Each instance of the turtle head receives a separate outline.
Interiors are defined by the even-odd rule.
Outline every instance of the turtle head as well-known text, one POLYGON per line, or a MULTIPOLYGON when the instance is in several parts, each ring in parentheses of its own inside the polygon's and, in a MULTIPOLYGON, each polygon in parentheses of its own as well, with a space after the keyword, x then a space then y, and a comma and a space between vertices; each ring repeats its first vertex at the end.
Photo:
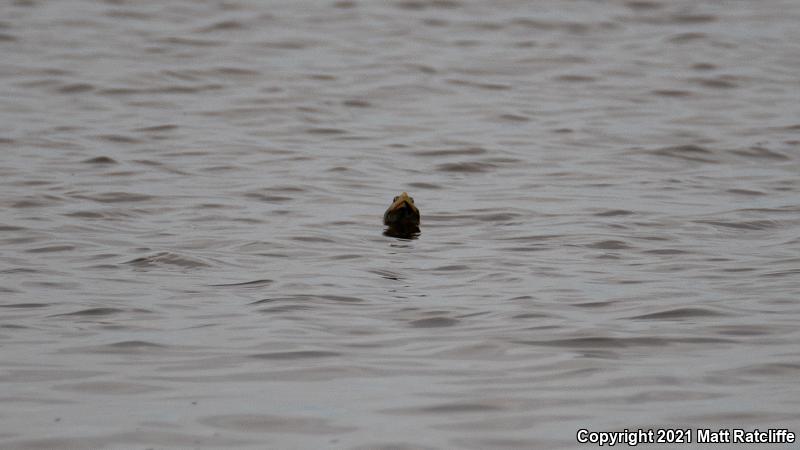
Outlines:
POLYGON ((420 213, 414 202, 414 199, 404 192, 394 198, 391 204, 384 214, 384 224, 390 226, 412 226, 417 227, 420 222, 420 213))

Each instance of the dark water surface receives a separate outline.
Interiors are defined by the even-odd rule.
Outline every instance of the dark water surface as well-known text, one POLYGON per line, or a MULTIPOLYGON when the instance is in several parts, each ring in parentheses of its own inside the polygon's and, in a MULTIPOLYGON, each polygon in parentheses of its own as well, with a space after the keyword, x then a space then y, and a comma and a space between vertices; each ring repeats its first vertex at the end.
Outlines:
POLYGON ((0 5, 0 447, 7 449, 86 448, 339 448, 536 449, 574 448, 577 429, 688 427, 800 428, 800 26, 800 2, 792 1, 325 1, 8 1, 0 5), (383 236, 381 217, 391 198, 406 189, 422 211, 422 232, 416 240, 383 236))

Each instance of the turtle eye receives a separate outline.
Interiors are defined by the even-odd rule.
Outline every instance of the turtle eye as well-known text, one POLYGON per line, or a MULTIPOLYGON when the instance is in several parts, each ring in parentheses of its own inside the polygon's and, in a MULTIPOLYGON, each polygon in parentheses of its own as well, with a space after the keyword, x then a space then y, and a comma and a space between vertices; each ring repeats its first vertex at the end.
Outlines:
POLYGON ((414 203, 414 199, 410 197, 409 199, 411 203, 414 203))
POLYGON ((393 199, 393 201, 397 201, 399 197, 400 196, 395 196, 393 199))

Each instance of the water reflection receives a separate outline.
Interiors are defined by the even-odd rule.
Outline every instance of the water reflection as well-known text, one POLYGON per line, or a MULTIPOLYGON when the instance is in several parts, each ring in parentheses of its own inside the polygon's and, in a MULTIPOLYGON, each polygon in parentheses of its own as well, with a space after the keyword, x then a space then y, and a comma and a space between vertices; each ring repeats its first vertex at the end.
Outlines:
POLYGON ((419 239, 418 238, 421 232, 418 226, 414 225, 398 225, 396 226, 387 226, 383 233, 386 236, 402 239, 411 240, 419 239))

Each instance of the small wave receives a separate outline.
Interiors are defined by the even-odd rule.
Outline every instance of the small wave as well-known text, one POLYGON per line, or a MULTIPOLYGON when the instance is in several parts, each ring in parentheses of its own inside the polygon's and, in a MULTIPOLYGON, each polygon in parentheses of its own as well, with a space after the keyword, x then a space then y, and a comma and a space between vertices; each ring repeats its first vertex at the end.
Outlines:
POLYGON ((57 91, 64 94, 73 94, 89 92, 95 89, 94 85, 86 83, 73 83, 69 84, 66 84, 58 88, 57 91))
POLYGON ((780 221, 770 220, 738 221, 737 222, 716 220, 715 220, 699 220, 694 222, 698 223, 716 226, 725 228, 729 228, 747 230, 765 230, 780 227, 781 225, 780 221))
POLYGON ((747 149, 736 150, 732 150, 732 153, 742 156, 755 159, 761 159, 781 161, 785 161, 791 159, 790 157, 782 153, 762 147, 755 146, 747 149))
POLYGON ((307 351, 298 351, 276 352, 256 354, 250 355, 251 358, 274 360, 292 360, 301 359, 324 358, 341 356, 341 353, 328 351, 317 351, 309 350, 307 351))
POLYGON ((762 375, 788 377, 791 376, 795 377, 800 376, 800 362, 778 362, 774 363, 757 364, 735 369, 737 373, 741 373, 755 375, 762 375))
POLYGON ((220 67, 216 67, 208 70, 208 73, 214 76, 229 77, 252 77, 261 75, 261 72, 257 70, 247 68, 235 67, 224 66, 220 67))
POLYGON ((55 196, 49 195, 38 195, 40 196, 32 197, 30 196, 20 200, 13 202, 10 206, 13 208, 34 208, 51 206, 62 203, 63 199, 55 196))
POLYGON ((554 235, 528 235, 524 236, 503 238, 498 239, 506 241, 525 242, 537 242, 561 238, 565 235, 552 234, 554 235))
POLYGON ((506 223, 521 219, 523 216, 517 213, 490 213, 486 214, 477 214, 473 217, 477 220, 482 222, 501 223, 506 223))
POLYGON ((340 0, 333 3, 333 7, 335 8, 342 9, 352 9, 358 6, 358 3, 354 1, 350 0, 340 0))
POLYGON ((445 188, 441 185, 432 183, 418 182, 413 182, 408 184, 410 187, 418 189, 428 189, 435 190, 441 189, 445 188))
POLYGON ((617 348, 642 347, 661 347, 672 344, 697 344, 720 343, 735 343, 735 340, 718 338, 692 337, 685 338, 681 337, 648 337, 620 338, 596 336, 536 341, 516 341, 520 344, 541 346, 562 347, 579 349, 594 348, 607 348, 612 349, 617 348))
POLYGON ((726 76, 722 75, 717 77, 711 78, 691 78, 689 81, 695 84, 705 87, 717 89, 732 89, 738 87, 734 77, 726 76))
POLYGON ((659 312, 646 314, 630 317, 628 319, 637 319, 639 320, 646 319, 676 320, 699 317, 712 317, 725 316, 725 314, 706 308, 699 308, 686 307, 682 308, 676 308, 659 312))
POLYGON ((634 16, 633 20, 643 23, 657 25, 682 24, 700 24, 713 22, 717 20, 717 17, 713 15, 703 14, 691 14, 687 13, 667 14, 659 14, 638 15, 634 16))
POLYGON ((690 254, 691 252, 683 250, 677 249, 665 248, 663 249, 656 249, 646 250, 642 253, 648 254, 659 255, 671 255, 690 254))
POLYGON ((208 33, 220 31, 240 30, 245 28, 245 24, 240 21, 234 20, 224 20, 212 24, 207 26, 202 27, 195 29, 195 32, 202 33, 208 33))
POLYGON ((460 271, 469 270, 470 267, 466 265, 458 264, 454 264, 456 265, 448 265, 437 267, 429 270, 443 272, 447 272, 460 271))
POLYGON ((81 162, 88 164, 109 165, 113 164, 117 164, 117 161, 109 157, 105 156, 100 156, 84 160, 81 162))
POLYGON ((13 304, 0 304, 0 308, 18 308, 23 309, 38 308, 42 308, 52 306, 48 303, 15 303, 13 304))
POLYGON ((340 135, 345 134, 348 132, 342 129, 336 128, 310 128, 305 130, 307 134, 328 135, 340 135))
POLYGON ((791 269, 785 270, 765 273, 759 276, 769 278, 780 277, 793 276, 800 275, 800 269, 791 269))
POLYGON ((683 43, 691 42, 708 38, 708 35, 706 33, 698 32, 690 32, 686 33, 681 33, 673 36, 669 38, 669 42, 682 44, 683 43))
POLYGON ((173 124, 165 124, 163 125, 158 125, 145 127, 137 128, 133 131, 148 133, 153 133, 171 131, 178 129, 178 126, 173 124))
POLYGON ((334 240, 327 238, 315 236, 296 236, 291 238, 292 240, 302 242, 308 242, 327 243, 331 243, 335 242, 334 240))
POLYGON ((521 313, 523 314, 518 314, 511 317, 513 319, 519 320, 520 319, 547 319, 552 317, 551 315, 542 313, 521 313))
POLYGON ((671 89, 661 89, 657 90, 650 91, 654 95, 665 97, 681 98, 693 96, 695 94, 690 91, 671 89))
POLYGON ((273 283, 273 280, 269 279, 260 279, 256 280, 243 282, 224 284, 215 284, 209 285, 215 287, 260 287, 268 285, 273 283))
POLYGON ((313 310, 312 306, 306 305, 281 305, 272 307, 259 309, 258 312, 268 314, 276 314, 292 312, 313 310))
POLYGON ((312 417, 295 417, 252 414, 235 414, 203 417, 199 422, 206 426, 239 432, 256 433, 286 433, 316 436, 320 435, 345 433, 355 431, 354 427, 331 425, 328 419, 312 417))
POLYGON ((127 349, 136 348, 163 348, 166 346, 159 344, 153 343, 145 341, 140 341, 122 341, 111 344, 108 344, 108 347, 117 348, 123 348, 127 349))
POLYGON ((126 382, 98 381, 87 382, 55 386, 51 389, 60 390, 73 391, 85 393, 89 393, 109 395, 134 395, 166 390, 167 388, 157 386, 126 382))
POLYGON ((517 114, 513 114, 508 113, 504 114, 501 114, 498 118, 505 121, 514 122, 528 122, 532 119, 530 117, 517 114))
POLYGON ((436 170, 443 172, 466 173, 479 173, 488 172, 494 170, 497 166, 493 164, 481 162, 463 162, 459 163, 447 163, 436 166, 436 170))
POLYGON ((416 409, 420 412, 426 413, 447 414, 470 413, 479 413, 503 410, 499 406, 480 403, 447 403, 416 409))
POLYGON ((695 14, 682 13, 678 14, 674 14, 669 18, 672 23, 683 24, 691 24, 708 23, 716 21, 717 17, 713 15, 707 14, 695 14))
POLYGON ((297 40, 269 41, 262 42, 258 44, 266 48, 281 50, 301 50, 314 47, 320 45, 321 43, 317 41, 305 40, 297 40))
POLYGON ((638 0, 633 0, 625 2, 625 6, 631 9, 636 10, 654 10, 662 8, 663 4, 654 1, 638 0))
POLYGON ((348 296, 328 295, 321 295, 320 298, 336 302, 349 303, 360 303, 365 301, 360 298, 348 296))
POLYGON ((127 341, 121 341, 109 344, 76 349, 77 352, 84 353, 107 354, 137 354, 150 353, 162 351, 168 348, 168 346, 147 341, 135 340, 131 340, 127 341))
POLYGON ((27 253, 47 253, 67 251, 71 251, 75 249, 75 246, 71 245, 53 245, 51 246, 43 247, 26 250, 27 253))
POLYGON ((209 91, 222 89, 224 86, 220 84, 204 84, 206 85, 185 86, 177 85, 138 89, 136 88, 109 88, 98 91, 98 94, 112 96, 130 96, 141 95, 146 96, 164 94, 195 94, 209 91))
POLYGON ((712 163, 716 163, 719 161, 711 158, 714 154, 714 152, 706 148, 696 145, 683 145, 679 146, 666 147, 650 151, 651 154, 658 156, 662 156, 695 162, 712 163))
POLYGON ((457 325, 460 321, 456 319, 445 317, 431 317, 433 318, 428 318, 416 320, 409 322, 410 325, 415 328, 431 328, 448 327, 452 326, 457 325))
POLYGON ((624 210, 617 209, 613 210, 608 210, 599 212, 594 214, 595 216, 600 217, 606 217, 625 216, 635 214, 634 212, 629 210, 624 210))
POLYGON ((590 82, 595 81, 598 79, 592 76, 575 74, 563 74, 565 75, 560 75, 556 77, 556 81, 571 82, 571 83, 586 82, 590 82))
POLYGON ((67 316, 104 316, 116 314, 121 313, 126 311, 118 308, 102 307, 97 307, 95 308, 90 308, 77 311, 69 313, 57 314, 56 317, 67 316))
POLYGON ((615 250, 622 249, 628 249, 632 247, 625 242, 617 240, 603 240, 605 241, 600 241, 590 244, 585 245, 586 248, 599 249, 615 250))
POLYGON ((197 47, 213 47, 220 46, 224 44, 224 42, 215 40, 202 39, 179 37, 174 36, 155 40, 161 44, 197 47))
POLYGON ((729 189, 725 192, 737 195, 750 196, 760 196, 767 195, 766 193, 759 191, 750 190, 746 189, 729 189))
POLYGON ((108 142, 124 144, 137 144, 142 142, 141 140, 133 137, 123 135, 115 134, 108 134, 106 135, 98 135, 97 138, 108 142))
POLYGON ((108 192, 104 193, 100 193, 95 195, 76 195, 75 198, 85 199, 95 201, 101 203, 120 203, 139 202, 148 201, 157 198, 150 195, 125 192, 108 192))
POLYGON ((139 11, 125 10, 112 10, 104 13, 105 16, 110 18, 132 20, 148 20, 153 19, 153 14, 144 13, 139 11))
POLYGON ((83 219, 105 219, 112 220, 116 218, 124 218, 130 215, 126 213, 121 211, 96 211, 85 210, 81 211, 76 211, 62 214, 66 217, 71 217, 83 219))
POLYGON ((343 105, 346 106, 356 108, 368 108, 374 105, 366 100, 356 99, 350 99, 342 102, 343 105))
POLYGON ((425 157, 436 157, 459 156, 467 156, 478 155, 487 153, 487 149, 480 147, 464 147, 466 148, 448 149, 429 150, 413 152, 411 155, 425 157))
POLYGON ((270 203, 278 203, 285 202, 293 200, 293 198, 285 196, 273 195, 257 192, 252 192, 244 194, 245 197, 255 199, 263 202, 270 203))
POLYGON ((394 4, 398 9, 411 10, 440 9, 454 9, 462 6, 461 2, 453 0, 403 0, 397 2, 394 4))
POLYGON ((509 90, 513 88, 510 85, 495 83, 476 82, 472 81, 457 79, 449 79, 446 83, 457 85, 472 87, 485 90, 497 91, 504 90, 509 90))
POLYGON ((169 252, 161 252, 156 254, 133 259, 125 263, 136 267, 147 268, 162 266, 176 266, 186 268, 191 268, 210 267, 209 264, 201 260, 184 256, 169 252))

